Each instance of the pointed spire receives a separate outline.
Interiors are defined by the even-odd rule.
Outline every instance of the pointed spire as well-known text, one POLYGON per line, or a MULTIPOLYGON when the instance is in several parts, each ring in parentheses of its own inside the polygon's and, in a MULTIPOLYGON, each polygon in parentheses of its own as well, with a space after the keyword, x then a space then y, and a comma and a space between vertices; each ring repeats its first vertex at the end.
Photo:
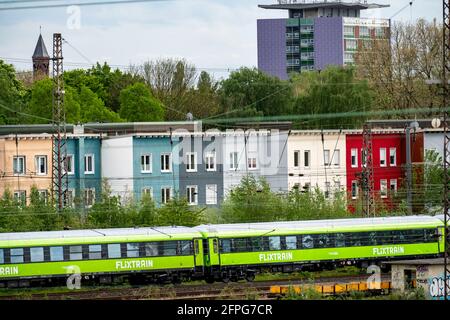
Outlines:
POLYGON ((34 53, 32 57, 33 59, 38 58, 49 58, 49 56, 43 39, 41 34, 40 33, 37 44, 35 48, 34 53))

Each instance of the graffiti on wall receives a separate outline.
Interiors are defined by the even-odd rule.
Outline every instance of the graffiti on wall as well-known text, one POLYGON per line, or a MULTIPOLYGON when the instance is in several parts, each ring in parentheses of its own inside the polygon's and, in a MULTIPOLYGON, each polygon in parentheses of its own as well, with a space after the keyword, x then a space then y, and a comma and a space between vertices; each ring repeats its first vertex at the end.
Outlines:
MULTIPOLYGON (((445 284, 443 275, 439 275, 441 276, 433 277, 429 278, 429 293, 432 299, 437 300, 445 299, 444 298, 444 288, 445 284)), ((449 286, 450 284, 450 276, 448 277, 447 278, 447 286, 449 286)), ((450 293, 449 291, 449 295, 450 297, 450 293)))

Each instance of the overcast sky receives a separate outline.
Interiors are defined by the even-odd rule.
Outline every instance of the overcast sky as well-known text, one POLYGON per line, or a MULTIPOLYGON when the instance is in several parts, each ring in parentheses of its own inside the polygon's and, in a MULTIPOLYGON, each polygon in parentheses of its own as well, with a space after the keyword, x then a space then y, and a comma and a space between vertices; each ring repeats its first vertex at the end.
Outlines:
MULTIPOLYGON (((80 29, 74 28, 73 20, 67 12, 67 8, 58 8, 0 11, 0 58, 29 59, 29 62, 16 62, 12 63, 20 70, 31 69, 31 59, 41 26, 45 43, 50 56, 52 49, 52 34, 59 31, 67 41, 81 52, 85 57, 66 44, 62 45, 65 62, 105 61, 113 65, 122 65, 137 64, 150 59, 162 57, 184 57, 199 68, 211 69, 218 78, 224 73, 213 69, 223 69, 257 65, 257 41, 256 20, 263 18, 287 18, 287 11, 259 9, 257 4, 273 4, 276 0, 173 0, 142 3, 90 6, 81 6, 80 29)), ((408 20, 423 17, 429 20, 436 18, 442 20, 442 0, 415 0, 411 10, 407 8, 395 16, 394 20, 408 20)), ((388 18, 410 2, 407 0, 379 0, 374 2, 382 4, 390 4, 391 8, 364 11, 364 16, 388 18)), ((46 2, 55 4, 56 0, 50 0, 46 2)), ((0 1, 0 8, 7 6, 0 1)), ((73 68, 66 65, 66 69, 73 68)), ((90 0, 77 0, 77 2, 90 0)), ((74 1, 65 0, 69 3, 74 1)))

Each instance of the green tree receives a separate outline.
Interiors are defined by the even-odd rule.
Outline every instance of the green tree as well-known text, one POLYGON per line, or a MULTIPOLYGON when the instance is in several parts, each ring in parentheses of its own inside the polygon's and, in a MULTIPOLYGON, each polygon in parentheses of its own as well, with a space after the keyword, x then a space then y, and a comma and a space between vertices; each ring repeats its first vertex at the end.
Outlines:
POLYGON ((173 198, 162 207, 158 211, 158 225, 163 226, 185 226, 189 227, 198 225, 202 223, 204 218, 203 215, 203 211, 198 209, 194 208, 188 204, 187 199, 183 197, 176 196, 173 198))
POLYGON ((221 87, 220 91, 222 106, 224 112, 229 112, 230 117, 236 117, 239 111, 246 110, 253 110, 266 116, 291 114, 292 90, 290 83, 268 75, 255 68, 252 69, 244 67, 236 71, 232 72, 229 77, 221 82, 221 87))
POLYGON ((133 122, 146 121, 164 121, 164 107, 160 101, 153 97, 149 89, 143 83, 135 83, 122 90, 120 96, 120 101, 121 105, 120 110, 120 116, 123 118, 133 122))
POLYGON ((77 97, 80 105, 80 112, 79 121, 83 123, 90 122, 119 122, 123 121, 118 114, 106 108, 102 100, 90 89, 88 87, 82 86, 77 97))
POLYGON ((23 85, 16 77, 15 70, 13 66, 5 63, 4 61, 0 60, 0 124, 18 124, 21 120, 21 116, 14 112, 17 111, 23 111, 25 99, 26 91, 23 85))
MULTIPOLYGON (((342 113, 348 113, 348 115, 358 112, 366 112, 371 111, 373 99, 373 93, 366 80, 357 80, 355 77, 355 70, 351 67, 341 67, 331 66, 320 72, 307 72, 295 75, 291 80, 294 87, 295 103, 294 110, 296 114, 312 115, 342 113)), ((358 117, 350 117, 346 116, 337 118, 332 116, 328 118, 320 118, 299 123, 304 128, 319 128, 360 127, 367 117, 362 116, 358 117)))
POLYGON ((140 201, 140 205, 135 223, 135 225, 144 226, 155 226, 157 223, 157 217, 158 211, 157 211, 155 203, 152 198, 149 194, 143 194, 142 198, 140 201))

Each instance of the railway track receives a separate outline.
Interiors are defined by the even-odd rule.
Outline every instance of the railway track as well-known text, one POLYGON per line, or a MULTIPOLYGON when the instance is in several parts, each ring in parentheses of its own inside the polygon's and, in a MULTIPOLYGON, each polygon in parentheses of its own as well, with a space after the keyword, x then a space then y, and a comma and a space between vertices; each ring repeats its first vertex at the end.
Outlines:
MULTIPOLYGON (((194 299, 203 300, 226 299, 232 298, 237 299, 247 299, 251 300, 260 299, 271 299, 271 286, 302 285, 310 284, 323 285, 330 285, 338 283, 349 283, 367 281, 367 275, 361 275, 355 276, 317 278, 314 281, 301 279, 293 279, 266 281, 246 282, 218 283, 211 284, 189 285, 161 286, 153 285, 134 287, 119 288, 115 287, 98 289, 94 288, 82 291, 78 290, 62 292, 34 293, 28 293, 16 295, 9 295, 0 296, 0 300, 173 300, 194 299)), ((382 275, 382 281, 389 280, 389 275, 382 275)))

